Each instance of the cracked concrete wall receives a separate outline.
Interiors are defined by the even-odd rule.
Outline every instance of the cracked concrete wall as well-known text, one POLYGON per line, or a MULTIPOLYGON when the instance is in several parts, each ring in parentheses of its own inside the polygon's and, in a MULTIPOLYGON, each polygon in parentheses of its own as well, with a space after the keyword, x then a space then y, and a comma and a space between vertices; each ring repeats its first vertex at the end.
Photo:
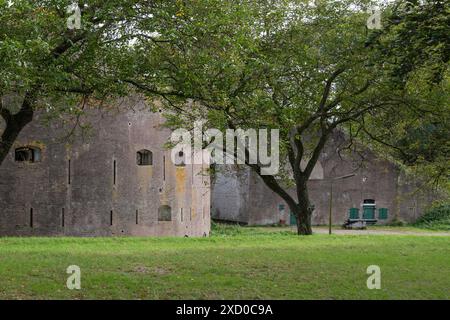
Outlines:
POLYGON ((76 236, 115 236, 122 235, 145 236, 204 236, 210 233, 210 186, 209 175, 205 173, 207 166, 197 165, 176 166, 171 162, 170 151, 165 149, 164 145, 170 137, 170 130, 160 125, 165 121, 160 113, 151 113, 143 101, 130 99, 123 105, 110 108, 106 111, 89 111, 88 119, 93 128, 85 140, 78 137, 70 144, 60 141, 68 133, 68 127, 53 121, 49 127, 42 125, 42 114, 36 116, 35 121, 23 130, 0 169, 0 236, 55 236, 59 235, 76 236), (14 158, 14 149, 20 146, 36 146, 42 149, 42 160, 36 163, 16 162, 14 158), (137 166, 136 152, 143 149, 151 150, 153 154, 153 164, 149 166, 137 166), (169 204, 172 211, 172 221, 158 221, 158 207, 169 204))

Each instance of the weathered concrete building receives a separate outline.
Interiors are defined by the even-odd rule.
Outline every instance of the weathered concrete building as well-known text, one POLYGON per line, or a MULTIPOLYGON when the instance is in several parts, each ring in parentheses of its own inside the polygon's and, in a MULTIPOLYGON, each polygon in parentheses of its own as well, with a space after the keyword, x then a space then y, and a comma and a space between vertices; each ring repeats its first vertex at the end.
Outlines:
MULTIPOLYGON (((410 222, 419 217, 436 196, 434 193, 422 190, 418 192, 414 181, 406 178, 404 174, 396 165, 377 156, 369 150, 365 150, 363 154, 365 161, 361 163, 361 156, 354 153, 346 155, 338 151, 346 142, 345 135, 341 132, 335 132, 322 153, 308 183, 310 199, 315 208, 313 214, 313 224, 318 225, 328 224, 330 201, 330 178, 356 174, 348 179, 333 181, 332 219, 334 224, 343 224, 349 217, 349 212, 360 217, 372 215, 380 223, 386 223, 396 218, 405 221, 410 222), (375 202, 375 211, 371 202, 375 202), (364 202, 370 203, 363 207, 364 202)), ((238 170, 234 167, 226 167, 222 166, 215 177, 212 188, 212 218, 219 220, 238 222, 251 225, 284 224, 295 224, 295 218, 291 216, 287 204, 276 194, 267 187, 256 173, 246 168, 238 170)), ((290 194, 296 194, 291 190, 290 194)))
POLYGON ((144 101, 130 101, 118 107, 113 107, 106 111, 90 111, 88 118, 93 127, 85 139, 78 137, 69 144, 62 138, 70 131, 70 127, 54 121, 49 127, 43 125, 39 114, 35 121, 24 129, 0 168, 0 236, 55 236, 59 235, 76 236, 115 236, 122 235, 145 236, 207 236, 210 230, 210 177, 204 174, 206 167, 201 165, 184 165, 181 153, 176 164, 172 163, 170 153, 164 146, 170 136, 170 130, 161 126, 164 120, 161 114, 150 112, 144 101))
MULTIPOLYGON (((179 155, 175 164, 171 160, 170 151, 164 147, 172 132, 163 126, 164 118, 159 112, 152 113, 143 101, 130 98, 116 106, 99 111, 91 110, 87 118, 92 127, 87 136, 74 136, 69 143, 66 137, 72 124, 54 121, 48 126, 42 124, 42 114, 38 114, 34 122, 24 129, 0 168, 0 236, 64 235, 73 236, 104 236, 125 235, 148 236, 204 236, 210 233, 210 208, 213 218, 253 225, 284 223, 295 223, 285 202, 269 189, 256 174, 247 168, 236 170, 232 167, 223 167, 215 177, 211 191, 208 165, 191 165, 183 163, 183 154, 179 155)), ((349 211, 357 212, 361 218, 366 213, 363 207, 364 200, 374 200, 377 211, 372 213, 384 223, 396 218, 406 221, 414 221, 437 195, 425 191, 417 192, 416 183, 404 175, 396 165, 377 156, 369 150, 364 151, 365 161, 361 164, 359 156, 354 154, 340 155, 338 151, 345 142, 345 136, 340 132, 336 132, 325 148, 308 184, 311 201, 315 207, 313 218, 313 224, 326 224, 328 220, 331 178, 355 173, 351 178, 334 182, 333 222, 341 225, 349 216, 349 211)))

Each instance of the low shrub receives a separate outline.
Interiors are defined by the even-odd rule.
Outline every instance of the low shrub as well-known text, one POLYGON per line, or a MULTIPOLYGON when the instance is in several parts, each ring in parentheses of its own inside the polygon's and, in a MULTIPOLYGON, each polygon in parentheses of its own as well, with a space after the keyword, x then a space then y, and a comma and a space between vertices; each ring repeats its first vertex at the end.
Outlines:
POLYGON ((417 227, 429 229, 440 230, 450 230, 450 203, 446 203, 448 204, 443 204, 433 207, 426 211, 424 215, 419 218, 413 225, 417 227))

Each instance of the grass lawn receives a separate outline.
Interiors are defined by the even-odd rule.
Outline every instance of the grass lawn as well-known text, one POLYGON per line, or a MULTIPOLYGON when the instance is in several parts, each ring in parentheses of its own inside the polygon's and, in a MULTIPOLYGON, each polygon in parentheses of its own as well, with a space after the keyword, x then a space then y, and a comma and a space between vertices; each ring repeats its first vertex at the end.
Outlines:
MULTIPOLYGON (((450 231, 447 229, 429 229, 416 227, 412 225, 399 226, 377 225, 369 226, 363 230, 378 231, 383 231, 392 232, 419 233, 417 234, 424 233, 431 234, 433 233, 439 234, 447 233, 450 237, 450 231)), ((341 225, 333 225, 331 229, 339 231, 343 229, 341 225)), ((314 226, 313 229, 324 229, 328 230, 329 226, 320 225, 322 226, 314 226)))
POLYGON ((319 235, 299 237, 288 231, 266 228, 241 228, 222 226, 215 229, 215 234, 208 238, 0 238, 0 299, 7 299, 242 299, 450 299, 450 237, 362 235, 356 236, 341 235, 337 236, 319 235), (382 276, 382 290, 368 290, 366 284, 367 276, 366 269, 369 265, 380 265, 382 276), (81 290, 68 290, 65 285, 67 277, 66 268, 70 265, 78 265, 81 269, 81 290))

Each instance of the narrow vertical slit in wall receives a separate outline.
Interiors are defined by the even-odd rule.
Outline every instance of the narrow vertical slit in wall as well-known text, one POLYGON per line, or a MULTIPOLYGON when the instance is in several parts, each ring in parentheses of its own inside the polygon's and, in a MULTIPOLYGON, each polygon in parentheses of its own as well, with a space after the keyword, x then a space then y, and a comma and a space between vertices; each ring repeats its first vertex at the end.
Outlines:
POLYGON ((116 160, 114 160, 113 165, 113 184, 116 185, 116 160))
POLYGON ((165 164, 166 160, 164 155, 163 158, 163 180, 164 182, 166 177, 165 166, 166 168, 165 164))
POLYGON ((66 209, 62 208, 61 215, 61 222, 63 228, 65 225, 65 210, 66 209))
POLYGON ((33 228, 33 208, 30 208, 30 218, 29 223, 31 228, 33 228))
POLYGON ((180 209, 181 215, 181 222, 185 221, 184 220, 183 213, 183 208, 180 209))
POLYGON ((68 183, 70 186, 71 182, 71 161, 69 158, 68 163, 68 183))
POLYGON ((138 213, 139 215, 138 210, 136 210, 136 218, 135 216, 136 220, 136 226, 139 222, 138 218, 139 219, 138 213))
POLYGON ((113 212, 111 209, 110 214, 110 224, 112 227, 113 223, 113 212))

